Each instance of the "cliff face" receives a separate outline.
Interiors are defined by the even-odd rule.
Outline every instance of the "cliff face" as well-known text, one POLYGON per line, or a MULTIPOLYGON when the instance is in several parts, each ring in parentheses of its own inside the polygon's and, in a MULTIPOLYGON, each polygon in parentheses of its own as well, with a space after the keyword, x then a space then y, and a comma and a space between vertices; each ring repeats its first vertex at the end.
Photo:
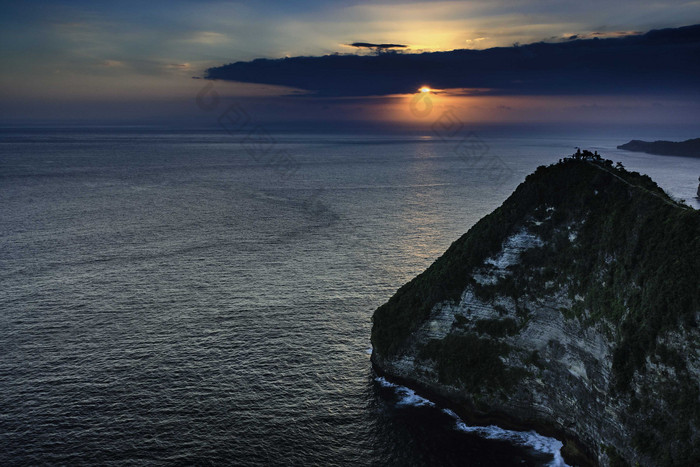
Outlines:
POLYGON ((700 213, 674 202, 647 177, 613 168, 610 162, 578 159, 565 160, 532 173, 498 209, 480 221, 427 270, 403 287, 373 315, 373 363, 381 372, 435 392, 476 415, 500 415, 525 425, 550 427, 565 437, 576 439, 600 465, 640 464, 645 465, 700 465, 700 219, 700 213))

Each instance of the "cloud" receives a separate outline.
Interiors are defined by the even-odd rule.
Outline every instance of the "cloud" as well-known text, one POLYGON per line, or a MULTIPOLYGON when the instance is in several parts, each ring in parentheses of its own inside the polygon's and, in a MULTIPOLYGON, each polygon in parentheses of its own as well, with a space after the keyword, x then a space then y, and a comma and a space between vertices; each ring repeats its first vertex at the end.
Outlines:
POLYGON ((698 91, 697 84, 700 80, 700 25, 672 29, 654 30, 642 35, 621 34, 611 38, 578 39, 481 50, 458 50, 415 54, 343 55, 334 54, 317 57, 298 57, 279 59, 259 59, 209 68, 204 77, 211 79, 286 86, 309 91, 320 96, 362 96, 413 93, 423 84, 440 89, 459 89, 470 88, 489 89, 488 93, 496 95, 566 95, 660 93, 698 91))
POLYGON ((214 45, 226 43, 229 39, 226 35, 221 33, 210 31, 200 31, 192 34, 186 41, 191 42, 196 44, 209 45, 214 45))
POLYGON ((630 36, 642 35, 644 33, 640 31, 594 31, 589 33, 569 34, 563 34, 561 38, 553 37, 550 39, 555 40, 572 40, 583 39, 600 38, 598 39, 607 38, 616 38, 630 36))
POLYGON ((174 63, 165 65, 166 69, 183 70, 187 70, 191 68, 191 67, 189 63, 174 63))
POLYGON ((105 67, 111 68, 118 67, 123 67, 126 65, 123 61, 107 59, 107 60, 102 61, 101 65, 105 67))
POLYGON ((477 38, 470 39, 466 39, 465 42, 470 45, 476 45, 480 42, 485 40, 489 38, 487 37, 475 37, 477 38))
POLYGON ((399 44, 383 43, 379 44, 364 42, 354 42, 348 45, 352 47, 361 48, 370 48, 378 50, 390 49, 399 48, 404 48, 408 47, 407 45, 399 44))

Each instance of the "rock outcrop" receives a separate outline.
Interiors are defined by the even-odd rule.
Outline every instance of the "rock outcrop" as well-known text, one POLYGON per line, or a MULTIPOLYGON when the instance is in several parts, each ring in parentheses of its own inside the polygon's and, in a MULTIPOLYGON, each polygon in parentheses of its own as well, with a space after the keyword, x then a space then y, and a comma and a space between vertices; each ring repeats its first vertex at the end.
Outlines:
POLYGON ((548 428, 581 451, 592 463, 604 465, 700 465, 700 213, 672 200, 649 177, 626 171, 585 153, 533 172, 499 208, 483 219, 458 240, 431 267, 403 287, 373 314, 373 363, 378 372, 444 397, 470 415, 495 418, 525 426, 548 428))

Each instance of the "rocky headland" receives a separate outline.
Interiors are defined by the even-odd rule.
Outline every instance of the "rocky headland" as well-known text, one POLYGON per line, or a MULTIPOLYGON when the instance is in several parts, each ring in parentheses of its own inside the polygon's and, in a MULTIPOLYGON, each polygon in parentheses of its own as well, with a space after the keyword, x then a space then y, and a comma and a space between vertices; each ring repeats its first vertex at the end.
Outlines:
POLYGON ((700 465, 700 213, 673 200, 647 176, 625 170, 586 151, 530 174, 501 206, 478 222, 424 272, 405 285, 373 314, 372 361, 377 372, 444 400, 470 420, 533 428, 562 438, 569 463, 608 465, 700 465))

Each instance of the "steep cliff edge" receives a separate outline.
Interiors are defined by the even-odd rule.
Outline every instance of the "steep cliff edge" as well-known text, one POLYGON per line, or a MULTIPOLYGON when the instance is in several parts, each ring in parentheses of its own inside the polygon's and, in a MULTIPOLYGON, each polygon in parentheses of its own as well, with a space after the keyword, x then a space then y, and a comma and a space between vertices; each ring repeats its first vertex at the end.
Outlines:
POLYGON ((628 172, 586 152, 533 172, 499 208, 481 220, 451 246, 431 267, 398 290, 372 317, 373 364, 380 372, 439 395, 476 415, 503 416, 522 425, 549 427, 564 437, 575 439, 602 465, 700 465, 700 213, 670 199, 649 177, 628 172))

